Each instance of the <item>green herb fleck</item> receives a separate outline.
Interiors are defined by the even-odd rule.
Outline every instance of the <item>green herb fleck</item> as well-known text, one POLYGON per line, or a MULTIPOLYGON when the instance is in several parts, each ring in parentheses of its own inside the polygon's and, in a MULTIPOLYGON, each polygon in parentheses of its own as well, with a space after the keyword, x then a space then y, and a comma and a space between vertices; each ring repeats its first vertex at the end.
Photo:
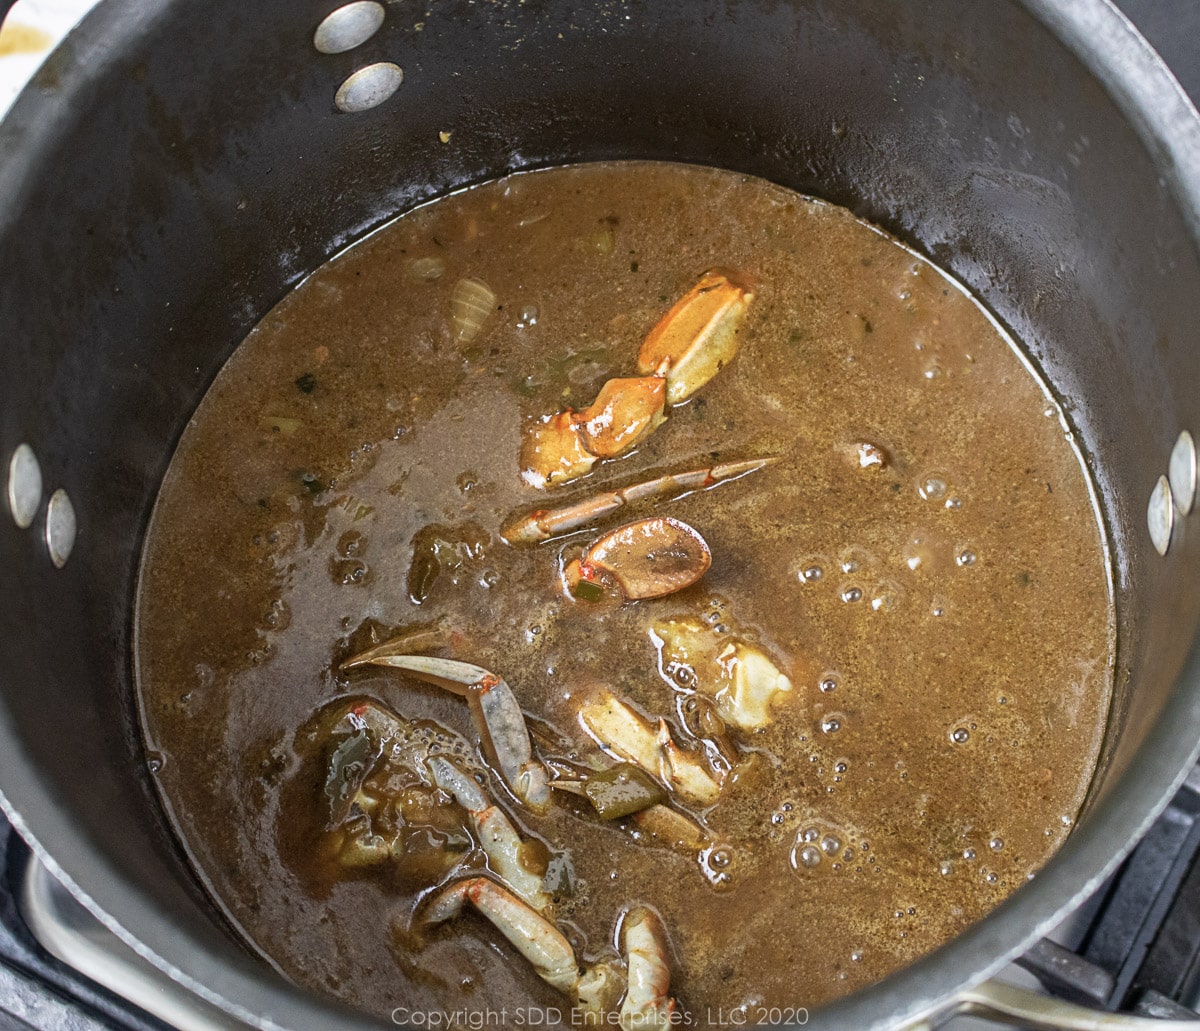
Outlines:
POLYGON ((319 494, 323 488, 318 478, 312 472, 303 472, 300 477, 301 483, 311 494, 319 494))
POLYGON ((316 378, 311 372, 305 372, 294 381, 296 386, 305 394, 311 394, 315 388, 316 384, 316 378))
POLYGON ((639 263, 635 260, 630 263, 630 271, 634 273, 638 272, 639 268, 639 263))

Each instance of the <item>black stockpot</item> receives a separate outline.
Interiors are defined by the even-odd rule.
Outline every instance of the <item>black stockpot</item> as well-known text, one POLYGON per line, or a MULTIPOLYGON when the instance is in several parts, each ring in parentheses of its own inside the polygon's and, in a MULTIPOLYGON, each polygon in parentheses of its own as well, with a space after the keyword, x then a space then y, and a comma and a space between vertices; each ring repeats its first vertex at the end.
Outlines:
POLYGON ((1200 120, 1152 52, 1106 0, 636 0, 391 3, 382 30, 360 49, 334 56, 316 53, 311 39, 331 0, 106 0, 49 60, 0 127, 0 457, 29 441, 51 486, 66 486, 79 517, 79 540, 64 569, 53 568, 40 533, 0 519, 0 790, 9 817, 85 902, 148 957, 231 1013, 260 1026, 348 1028, 363 1020, 292 987, 229 935, 181 857, 148 777, 131 699, 131 609, 142 536, 159 482, 185 423, 224 360, 259 318, 305 275, 357 237, 420 201, 518 169, 617 158, 671 159, 734 168, 843 205, 887 229, 965 282, 1023 343, 1062 400, 1095 473, 1114 550, 1119 629, 1117 690, 1100 769, 1084 815, 1059 855, 999 909, 927 959, 814 1015, 810 1026, 855 1029, 889 1026, 944 1009, 957 992, 991 974, 1097 887, 1169 797, 1195 758, 1200 737, 1200 544, 1193 519, 1181 518, 1165 559, 1149 545, 1145 505, 1179 431, 1200 428, 1200 120), (350 115, 335 109, 334 92, 352 70, 383 59, 403 66, 403 87, 381 107, 350 115))

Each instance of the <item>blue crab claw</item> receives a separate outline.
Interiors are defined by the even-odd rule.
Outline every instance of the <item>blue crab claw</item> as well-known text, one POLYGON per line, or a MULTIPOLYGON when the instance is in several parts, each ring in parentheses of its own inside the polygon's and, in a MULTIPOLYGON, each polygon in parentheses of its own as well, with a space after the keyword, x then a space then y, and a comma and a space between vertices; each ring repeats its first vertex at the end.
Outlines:
POLYGON ((485 752, 514 796, 535 813, 545 812, 551 805, 550 778, 545 767, 533 757, 531 741, 520 706, 510 686, 500 677, 481 667, 461 661, 418 655, 380 654, 377 648, 375 653, 353 658, 344 664, 344 668, 366 665, 384 666, 404 671, 421 680, 467 698, 485 752))
MULTIPOLYGON (((581 967, 572 947, 556 924, 505 888, 487 878, 476 876, 443 887, 421 902, 420 921, 425 927, 457 918, 468 904, 493 924, 544 981, 570 997, 580 1013, 571 1017, 572 1025, 615 1027, 613 1008, 627 985, 623 968, 618 961, 602 961, 581 967)), ((630 994, 620 1013, 621 1031, 636 1031, 639 1019, 654 1021, 656 1026, 666 1026, 675 1005, 666 998, 668 973, 660 935, 648 938, 643 918, 635 914, 625 920, 632 928, 625 933, 631 972, 636 970, 637 982, 630 982, 630 994)))
POLYGON ((489 866, 500 880, 515 894, 535 910, 543 913, 549 909, 552 899, 543 886, 543 878, 528 866, 522 856, 524 841, 507 816, 499 807, 491 804, 475 779, 454 762, 444 756, 431 756, 425 761, 434 781, 439 787, 453 795, 457 802, 467 810, 489 866))
POLYGON ((621 932, 628 968, 628 989, 620 1011, 619 1020, 622 1031, 637 1031, 648 1027, 665 1028, 678 1022, 674 1019, 675 1001, 669 995, 670 970, 668 966, 665 933, 656 914, 647 907, 638 905, 628 912, 623 920, 621 932))

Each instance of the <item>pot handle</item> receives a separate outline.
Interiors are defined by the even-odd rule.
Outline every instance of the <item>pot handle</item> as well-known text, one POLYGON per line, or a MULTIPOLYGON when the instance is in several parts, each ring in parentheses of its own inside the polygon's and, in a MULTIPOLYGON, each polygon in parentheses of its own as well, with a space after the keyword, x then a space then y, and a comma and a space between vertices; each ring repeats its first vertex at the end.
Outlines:
POLYGON ((986 1018, 1006 1025, 1045 1031, 1197 1031, 1200 1025, 1197 1020, 1171 1020, 1106 1012, 1053 998, 1033 989, 1021 987, 996 980, 990 980, 960 993, 945 1007, 932 1016, 907 1026, 903 1031, 932 1031, 956 1015, 986 1018))

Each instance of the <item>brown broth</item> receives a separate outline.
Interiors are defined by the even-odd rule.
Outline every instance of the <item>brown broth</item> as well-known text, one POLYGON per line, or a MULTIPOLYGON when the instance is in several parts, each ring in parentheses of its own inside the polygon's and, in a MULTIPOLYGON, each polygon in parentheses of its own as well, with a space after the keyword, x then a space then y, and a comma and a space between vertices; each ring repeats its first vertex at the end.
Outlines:
POLYGON ((482 919, 468 915, 428 933, 420 950, 405 932, 419 885, 387 868, 341 873, 320 857, 324 772, 318 713, 341 697, 364 696, 476 739, 463 701, 385 670, 339 674, 341 660, 397 629, 438 620, 457 635, 441 653, 501 672, 529 712, 565 741, 586 745, 574 708, 597 681, 680 729, 675 693, 660 674, 648 624, 683 614, 729 624, 772 657, 794 682, 767 729, 738 739, 754 758, 705 818, 733 855, 723 887, 693 857, 632 841, 628 831, 561 806, 541 819, 522 812, 493 782, 494 794, 524 830, 569 851, 579 884, 557 913, 584 960, 613 954, 616 919, 634 901, 655 906, 670 933, 674 994, 693 1016, 739 1006, 811 1007, 875 981, 946 941, 1031 877, 1068 835, 1093 771, 1107 712, 1113 655, 1112 604, 1105 544, 1087 474, 1061 411, 1020 353, 976 303, 942 272, 842 209, 733 173, 669 164, 619 163, 519 174, 409 212, 317 271, 270 312, 223 368, 188 426, 162 487, 145 546, 135 639, 144 732, 164 803, 205 885, 247 939, 294 981, 376 1013, 566 1005, 482 919), (632 375, 640 340, 710 266, 733 267, 758 282, 736 359, 634 451, 546 494, 521 484, 516 463, 524 424, 565 405, 585 407, 608 377, 632 375), (556 578, 561 553, 596 537, 597 529, 530 548, 504 545, 497 530, 511 513, 673 471, 766 454, 783 461, 730 484, 626 510, 628 518, 666 512, 700 529, 713 551, 713 566, 699 583, 665 599, 599 607, 565 597, 556 578), (444 568, 419 606, 408 595, 413 536, 433 523, 478 545, 455 569, 444 568), (467 275, 489 284, 497 309, 469 346, 450 332, 450 292, 467 275), (854 447, 866 441, 887 450, 885 470, 860 469, 854 447), (445 274, 422 280, 412 262, 437 257, 445 274))

